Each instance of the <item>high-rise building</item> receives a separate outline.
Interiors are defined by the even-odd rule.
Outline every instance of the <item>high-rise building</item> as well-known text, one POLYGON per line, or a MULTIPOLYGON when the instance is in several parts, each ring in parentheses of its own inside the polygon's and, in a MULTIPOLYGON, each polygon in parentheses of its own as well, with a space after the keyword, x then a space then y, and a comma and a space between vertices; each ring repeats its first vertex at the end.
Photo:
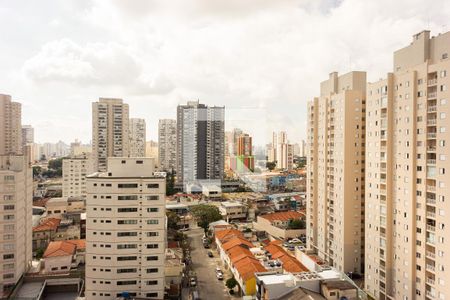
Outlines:
POLYGON ((94 170, 102 171, 106 171, 107 167, 107 157, 129 157, 129 105, 124 103, 122 99, 112 99, 100 98, 98 102, 92 102, 92 142, 93 154, 94 170))
POLYGON ((230 158, 230 167, 234 172, 241 173, 249 172, 254 170, 254 158, 253 151, 252 138, 249 134, 243 133, 237 137, 237 141, 236 154, 230 158))
POLYGON ((0 94, 0 124, 2 125, 0 128, 0 155, 11 154, 22 154, 22 135, 21 112, 21 103, 11 101, 11 96, 7 95, 0 94))
POLYGON ((218 180, 223 178, 224 168, 224 121, 225 107, 209 107, 196 101, 192 101, 184 105, 179 105, 177 109, 177 182, 181 184, 204 179, 212 180, 213 179, 218 180))
POLYGON ((306 141, 304 140, 302 140, 300 146, 300 151, 299 156, 302 157, 306 157, 307 153, 307 148, 306 141))
POLYGON ((24 149, 25 147, 34 143, 34 128, 30 125, 22 125, 22 148, 24 149))
POLYGON ((63 197, 79 197, 86 198, 86 176, 94 172, 93 162, 89 154, 82 154, 77 156, 73 156, 69 158, 63 158, 62 170, 63 184, 62 189, 63 197))
POLYGON ((320 257, 326 260, 330 265, 343 272, 362 272, 364 268, 364 198, 365 106, 366 72, 351 72, 340 76, 335 72, 330 74, 329 79, 321 83, 320 96, 308 103, 308 141, 310 146, 307 158, 307 245, 309 249, 314 249, 320 257))
MULTIPOLYGON (((278 139, 276 143, 276 152, 275 150, 276 158, 276 167, 279 169, 288 169, 288 170, 292 169, 293 165, 293 154, 294 150, 293 145, 289 144, 288 141, 287 137, 287 133, 283 131, 281 131, 278 135, 278 139)), ((274 138, 276 141, 276 135, 274 132, 274 138)))
POLYGON ((154 158, 155 162, 155 163, 158 167, 159 163, 158 159, 159 155, 158 153, 159 149, 158 142, 151 140, 146 142, 146 157, 154 158))
POLYGON ((277 158, 277 135, 274 131, 272 134, 272 141, 271 143, 267 145, 267 160, 270 162, 276 162, 277 158))
POLYGON ((166 233, 165 196, 165 178, 154 176, 154 158, 120 158, 116 157, 108 158, 107 173, 97 173, 87 176, 87 188, 86 255, 86 299, 115 299, 126 294, 134 298, 145 299, 164 299, 164 278, 166 233))
POLYGON ((450 270, 449 216, 450 212, 450 179, 447 174, 450 169, 450 152, 449 148, 450 116, 450 32, 430 38, 430 31, 424 31, 414 35, 411 45, 394 52, 394 70, 384 78, 367 86, 366 155, 366 205, 365 288, 375 299, 450 299, 450 283, 447 277, 450 270))
POLYGON ((32 255, 32 191, 33 187, 32 172, 28 156, 22 153, 30 153, 28 149, 23 150, 22 146, 21 113, 21 103, 11 102, 11 96, 0 95, 0 217, 1 222, 0 231, 0 295, 7 296, 29 268, 31 263, 32 255))
POLYGON ((176 170, 177 150, 177 121, 173 119, 160 119, 158 125, 158 149, 159 161, 160 169, 167 171, 176 170))
POLYGON ((84 144, 80 141, 76 139, 75 141, 70 144, 70 156, 73 157, 82 155, 91 154, 92 152, 92 145, 88 144, 84 144))
POLYGON ((129 123, 129 157, 145 157, 146 151, 146 123, 144 119, 136 118, 130 118, 129 123))

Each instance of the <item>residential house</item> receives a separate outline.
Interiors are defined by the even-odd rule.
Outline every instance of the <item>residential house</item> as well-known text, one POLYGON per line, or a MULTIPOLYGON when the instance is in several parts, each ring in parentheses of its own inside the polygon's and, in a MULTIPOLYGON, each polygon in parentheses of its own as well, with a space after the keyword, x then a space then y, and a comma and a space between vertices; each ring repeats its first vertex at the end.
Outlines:
POLYGON ((267 232, 273 238, 286 240, 284 239, 295 238, 305 234, 306 232, 306 228, 291 228, 292 221, 296 220, 300 221, 304 221, 306 217, 303 213, 296 211, 288 211, 284 212, 277 212, 258 216, 257 221, 252 224, 255 230, 267 232))

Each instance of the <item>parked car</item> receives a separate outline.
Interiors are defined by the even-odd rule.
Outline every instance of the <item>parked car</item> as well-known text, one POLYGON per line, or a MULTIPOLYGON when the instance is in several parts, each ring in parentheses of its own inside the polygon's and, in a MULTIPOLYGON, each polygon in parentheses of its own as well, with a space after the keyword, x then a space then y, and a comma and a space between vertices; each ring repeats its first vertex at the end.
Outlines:
POLYGON ((196 279, 192 277, 190 280, 190 285, 191 287, 195 287, 197 284, 196 279))
POLYGON ((293 238, 295 239, 292 239, 288 242, 291 244, 297 243, 301 243, 301 241, 297 238, 293 238))
POLYGON ((217 273, 216 276, 218 280, 223 280, 224 278, 222 273, 217 273))
POLYGON ((223 274, 222 270, 218 267, 216 267, 215 272, 218 273, 222 273, 223 274))
POLYGON ((210 247, 211 246, 207 243, 203 243, 203 245, 205 249, 209 249, 210 247))
POLYGON ((304 251, 305 249, 305 247, 301 245, 296 247, 301 251, 304 251))
POLYGON ((212 258, 213 257, 215 256, 213 254, 212 251, 208 251, 208 256, 212 258))

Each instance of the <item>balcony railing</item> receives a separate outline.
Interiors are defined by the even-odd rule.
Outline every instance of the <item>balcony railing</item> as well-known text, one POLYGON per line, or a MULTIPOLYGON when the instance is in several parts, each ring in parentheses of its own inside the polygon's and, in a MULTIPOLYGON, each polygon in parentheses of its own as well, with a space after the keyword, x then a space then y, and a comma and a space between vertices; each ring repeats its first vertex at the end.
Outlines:
POLYGON ((435 266, 428 264, 426 266, 426 270, 433 272, 435 271, 435 266))
POLYGON ((435 165, 436 163, 436 159, 427 159, 427 164, 431 165, 435 165))
POLYGON ((427 137, 430 139, 435 139, 436 137, 436 133, 434 132, 429 132, 431 133, 427 133, 427 137))
POLYGON ((436 119, 428 119, 427 121, 427 125, 436 125, 437 121, 436 119))
POLYGON ((426 201, 427 204, 432 204, 432 205, 436 204, 436 199, 434 198, 427 198, 426 201))
POLYGON ((426 227, 428 231, 435 232, 435 226, 430 225, 426 225, 428 226, 426 227))
MULTIPOLYGON (((427 109, 427 112, 436 112, 437 110, 437 106, 435 105, 431 106, 430 105, 427 109)), ((429 97, 430 99, 430 94, 429 97)))
POLYGON ((428 185, 427 188, 428 191, 435 192, 436 190, 436 186, 428 185))
POLYGON ((435 284, 435 280, 431 278, 427 278, 426 281, 426 283, 430 285, 434 285, 435 284))
POLYGON ((435 259, 435 254, 430 251, 427 251, 426 254, 426 256, 430 258, 435 259))
POLYGON ((433 212, 431 212, 427 211, 426 214, 427 217, 432 218, 436 218, 436 214, 433 212))
POLYGON ((426 98, 431 99, 436 99, 437 95, 437 92, 430 92, 429 94, 428 92, 428 97, 426 98))
POLYGON ((428 146, 427 149, 428 152, 436 152, 436 147, 434 146, 428 146))
POLYGON ((436 85, 437 83, 437 78, 432 78, 434 79, 429 79, 428 81, 428 85, 436 85))

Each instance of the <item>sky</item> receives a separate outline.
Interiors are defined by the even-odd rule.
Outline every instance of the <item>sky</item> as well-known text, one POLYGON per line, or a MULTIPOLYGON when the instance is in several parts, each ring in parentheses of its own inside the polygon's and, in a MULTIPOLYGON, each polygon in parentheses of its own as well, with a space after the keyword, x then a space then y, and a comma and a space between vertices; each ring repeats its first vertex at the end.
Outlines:
POLYGON ((368 81, 376 81, 392 69, 392 52, 406 46, 412 41, 412 35, 426 29, 434 35, 450 30, 450 0, 419 0, 202 0, 78 0, 50 1, 0 0, 0 93, 11 95, 14 100, 23 103, 22 124, 31 124, 35 129, 35 141, 40 142, 55 142, 62 140, 68 143, 77 138, 89 143, 91 136, 91 103, 101 97, 121 98, 130 105, 130 117, 146 118, 148 139, 157 140, 158 118, 176 118, 176 105, 197 99, 208 105, 226 106, 226 128, 239 127, 260 138, 258 144, 264 144, 272 130, 287 130, 289 141, 295 144, 306 137, 306 103, 319 93, 320 82, 326 80, 330 72, 336 71, 343 74, 352 70, 367 71, 368 81))

